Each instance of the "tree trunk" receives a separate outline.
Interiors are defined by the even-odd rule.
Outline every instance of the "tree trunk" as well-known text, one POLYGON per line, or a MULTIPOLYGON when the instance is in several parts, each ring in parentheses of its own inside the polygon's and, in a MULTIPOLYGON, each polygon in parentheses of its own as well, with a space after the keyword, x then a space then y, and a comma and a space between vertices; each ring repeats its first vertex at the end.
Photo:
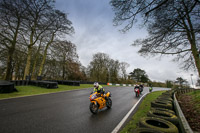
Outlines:
POLYGON ((53 32, 51 39, 47 44, 45 48, 44 55, 43 53, 43 58, 40 66, 38 76, 41 76, 43 70, 44 64, 46 60, 47 52, 48 48, 52 43, 54 39, 54 34, 53 32))
POLYGON ((15 80, 19 80, 19 63, 16 63, 15 72, 15 80))
POLYGON ((32 52, 32 45, 29 45, 28 48, 28 53, 27 58, 26 65, 24 73, 24 76, 23 78, 25 81, 26 77, 27 76, 31 73, 30 72, 31 58, 32 52))
POLYGON ((34 22, 34 26, 31 30, 30 40, 30 44, 28 46, 28 53, 27 58, 26 65, 24 73, 24 76, 23 78, 25 81, 26 77, 27 76, 31 73, 30 72, 31 59, 32 53, 32 48, 34 44, 35 44, 33 40, 34 40, 35 29, 35 25, 36 25, 34 22))
POLYGON ((8 48, 8 54, 7 63, 7 67, 6 71, 5 80, 11 80, 12 78, 12 66, 13 56, 15 49, 16 43, 18 42, 16 42, 18 34, 18 32, 20 24, 20 18, 18 22, 17 21, 17 26, 15 32, 14 37, 11 43, 11 47, 8 48))
POLYGON ((65 78, 65 66, 66 60, 65 62, 66 58, 64 54, 63 57, 63 65, 62 63, 63 67, 63 74, 62 75, 64 81, 65 78))
POLYGON ((65 67, 63 63, 63 72, 62 76, 63 78, 61 79, 65 80, 65 67))
POLYGON ((41 76, 42 75, 43 67, 44 69, 44 64, 46 60, 47 52, 48 48, 51 43, 48 43, 46 47, 45 46, 45 50, 43 56, 42 61, 40 65, 38 76, 41 76))
POLYGON ((199 77, 200 75, 200 59, 198 51, 195 44, 191 44, 191 47, 193 56, 195 63, 198 73, 199 77))
POLYGON ((39 56, 39 52, 41 47, 41 43, 40 43, 36 53, 36 56, 33 64, 32 77, 35 78, 36 76, 35 70, 36 68, 37 61, 39 56))
POLYGON ((12 72, 12 64, 13 60, 14 48, 9 48, 8 56, 7 61, 7 65, 6 74, 4 79, 9 81, 10 80, 12 79, 12 74, 11 76, 12 72))
POLYGON ((188 27, 185 21, 183 20, 182 19, 185 28, 186 30, 187 36, 191 46, 192 53, 194 60, 196 68, 198 72, 199 77, 200 75, 200 61, 199 52, 198 54, 199 50, 197 49, 196 38, 194 30, 191 19, 189 15, 189 12, 187 8, 186 7, 187 17, 188 27))

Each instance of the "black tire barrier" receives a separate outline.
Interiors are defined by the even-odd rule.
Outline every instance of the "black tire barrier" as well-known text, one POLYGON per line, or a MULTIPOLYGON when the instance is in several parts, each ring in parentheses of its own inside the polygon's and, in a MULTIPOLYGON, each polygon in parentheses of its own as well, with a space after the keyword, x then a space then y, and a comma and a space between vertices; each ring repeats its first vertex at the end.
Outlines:
POLYGON ((57 82, 43 81, 38 81, 37 85, 40 87, 51 89, 55 89, 58 88, 58 83, 57 82))
POLYGON ((80 86, 80 81, 76 81, 66 80, 49 80, 47 81, 57 82, 59 84, 63 85, 76 86, 80 86))
POLYGON ((154 101, 152 102, 151 103, 151 107, 155 107, 162 108, 169 109, 173 110, 173 108, 172 104, 166 103, 158 103, 154 101))
MULTIPOLYGON (((93 83, 97 81, 80 81, 80 84, 95 84, 93 83)), ((99 82, 97 82, 101 85, 107 85, 107 83, 99 82)))
POLYGON ((14 85, 14 83, 8 81, 0 80, 0 93, 10 93, 16 91, 17 91, 14 85))
POLYGON ((161 131, 160 131, 150 128, 138 128, 134 130, 133 133, 165 133, 161 131))
POLYGON ((179 121, 178 122, 178 117, 174 114, 170 113, 166 111, 164 111, 152 110, 148 112, 147 116, 151 117, 155 117, 167 120, 168 121, 169 121, 175 125, 178 125, 179 121))
POLYGON ((162 108, 158 108, 155 107, 150 109, 151 110, 155 111, 153 110, 161 111, 165 111, 171 113, 175 115, 176 114, 173 110, 162 108))
POLYGON ((167 93, 161 95, 161 96, 173 98, 172 94, 165 94, 167 93))
POLYGON ((157 100, 165 100, 173 102, 173 99, 171 98, 159 97, 158 96, 157 100))
POLYGON ((173 95, 173 92, 171 91, 165 91, 167 92, 163 92, 162 94, 166 94, 173 95))
POLYGON ((140 119, 139 123, 139 127, 149 128, 154 129, 158 131, 160 131, 166 133, 178 133, 178 130, 176 126, 170 122, 166 120, 158 118, 152 117, 144 117, 140 119))
POLYGON ((171 101, 160 99, 156 99, 155 102, 158 103, 166 103, 173 104, 171 101))
POLYGON ((12 80, 14 81, 10 81, 13 82, 16 86, 20 86, 29 85, 38 86, 38 82, 48 81, 51 82, 57 82, 59 84, 65 85, 76 86, 80 86, 80 81, 75 81, 61 80, 30 80, 32 81, 26 80, 12 80))
POLYGON ((168 99, 172 99, 172 97, 168 95, 161 95, 157 98, 163 98, 168 99))
POLYGON ((62 80, 63 85, 78 86, 80 86, 80 82, 78 81, 68 81, 64 80, 63 82, 62 80))
POLYGON ((9 82, 15 83, 14 84, 15 86, 19 86, 30 85, 31 81, 27 80, 13 80, 9 82))
POLYGON ((37 76, 37 80, 42 80, 42 76, 37 76))

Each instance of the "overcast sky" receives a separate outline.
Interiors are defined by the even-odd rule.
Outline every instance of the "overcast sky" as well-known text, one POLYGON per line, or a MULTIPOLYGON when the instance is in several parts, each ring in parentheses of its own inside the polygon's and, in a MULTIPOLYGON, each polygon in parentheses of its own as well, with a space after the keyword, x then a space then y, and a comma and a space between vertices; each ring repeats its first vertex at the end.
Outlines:
POLYGON ((114 17, 114 13, 111 6, 109 4, 109 0, 56 0, 56 8, 68 14, 68 19, 72 21, 75 32, 72 36, 68 36, 67 39, 76 44, 80 62, 86 67, 92 59, 92 55, 98 52, 102 52, 107 54, 113 59, 118 60, 121 62, 127 62, 130 66, 127 71, 128 74, 135 69, 138 68, 145 70, 150 79, 152 80, 165 82, 165 80, 174 80, 178 77, 185 79, 191 83, 191 78, 190 74, 193 74, 192 80, 196 82, 197 76, 197 72, 189 71, 191 72, 186 72, 180 69, 177 62, 172 62, 173 57, 167 56, 160 58, 160 55, 153 58, 146 57, 146 59, 138 54, 139 47, 135 47, 131 46, 131 45, 135 39, 144 38, 148 35, 145 29, 141 29, 136 26, 134 27, 128 32, 124 34, 118 31, 123 27, 114 27, 112 21, 114 17))

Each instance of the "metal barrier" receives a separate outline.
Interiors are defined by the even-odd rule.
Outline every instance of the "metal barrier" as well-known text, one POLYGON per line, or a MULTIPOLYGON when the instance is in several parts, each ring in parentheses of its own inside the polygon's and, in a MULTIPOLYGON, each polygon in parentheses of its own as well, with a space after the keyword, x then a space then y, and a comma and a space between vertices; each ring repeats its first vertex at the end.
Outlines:
MULTIPOLYGON (((175 91, 173 98, 174 96, 174 106, 176 113, 179 118, 179 122, 181 133, 193 133, 193 132, 186 119, 182 111, 178 102, 176 98, 176 94, 177 92, 184 94, 182 93, 192 92, 190 91, 185 90, 187 89, 182 90, 184 89, 178 91, 176 92, 175 91)), ((190 90, 189 88, 188 90, 190 90)))
POLYGON ((189 88, 191 89, 177 89, 175 90, 177 94, 178 95, 187 93, 192 92, 195 90, 193 89, 189 88))

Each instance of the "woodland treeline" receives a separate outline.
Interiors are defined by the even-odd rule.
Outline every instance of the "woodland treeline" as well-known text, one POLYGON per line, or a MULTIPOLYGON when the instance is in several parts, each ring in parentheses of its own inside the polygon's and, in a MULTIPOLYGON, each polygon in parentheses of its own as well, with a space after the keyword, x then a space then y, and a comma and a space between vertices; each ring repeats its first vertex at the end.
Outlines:
MULTIPOLYGON (((87 67, 83 66, 79 60, 79 56, 76 49, 78 44, 75 44, 66 39, 69 36, 73 35, 75 32, 72 22, 68 19, 67 14, 55 8, 55 0, 0 0, 0 79, 9 80, 22 80, 26 79, 26 76, 30 76, 33 80, 37 79, 37 76, 42 76, 43 79, 52 80, 73 80, 92 81, 118 83, 132 83, 139 82, 146 83, 150 81, 145 71, 140 69, 134 69, 134 71, 127 75, 126 69, 130 66, 128 63, 119 61, 111 58, 108 54, 102 53, 98 53, 94 54, 92 59, 87 67)), ((180 7, 180 9, 185 9, 179 15, 180 19, 175 20, 185 26, 186 30, 188 26, 194 25, 198 27, 199 23, 194 23, 184 25, 185 21, 191 22, 189 16, 190 14, 196 18, 199 18, 199 1, 188 2, 182 1, 183 7, 185 4, 185 8, 180 7), (187 12, 187 6, 191 8, 191 12, 187 12)), ((111 1, 111 5, 116 8, 116 16, 119 20, 117 18, 116 22, 121 21, 120 12, 125 10, 119 10, 117 6, 123 4, 123 6, 135 4, 131 2, 111 1)), ((197 46, 198 39, 196 39, 195 35, 199 36, 199 28, 189 30, 179 32, 188 33, 185 37, 186 43, 183 44, 188 44, 187 38, 190 38, 190 31, 193 36, 196 44, 193 46, 197 46)), ((190 55, 191 62, 186 64, 190 65, 194 61, 192 58, 200 55, 196 54, 197 48, 193 51, 191 47, 190 51, 194 56, 190 55)), ((154 46, 144 45, 142 47, 155 49, 157 45, 154 46)), ((178 54, 179 54, 185 51, 180 49, 177 44, 178 54)), ((164 4, 160 5, 162 6, 169 1, 164 0, 164 4)), ((157 28, 165 29, 162 25, 157 28)), ((146 4, 145 3, 137 3, 137 6, 141 4, 146 4)), ((151 12, 158 10, 153 8, 151 12)), ((174 48, 174 46, 170 44, 170 48, 174 48)), ((161 16, 167 16, 162 14, 157 14, 161 16)), ((187 58, 184 62, 188 62, 187 58)), ((140 41, 135 41, 139 44, 140 41)), ((198 57, 196 65, 198 64, 198 57)), ((158 32, 162 34, 164 32, 158 32)), ((177 43, 181 45, 183 43, 177 43)), ((125 13, 124 15, 129 15, 125 13)), ((141 43, 143 44, 145 40, 141 43)), ((163 21, 165 23, 164 18, 163 21)), ((151 31, 150 27, 149 31, 151 31)), ((198 19, 191 19, 196 20, 198 19)))
POLYGON ((38 75, 43 77, 43 79, 72 80, 97 81, 102 82, 111 82, 128 81, 128 75, 126 74, 126 70, 129 66, 129 64, 125 62, 120 62, 117 60, 111 59, 106 53, 96 53, 90 63, 87 67, 82 66, 79 60, 79 57, 76 50, 76 45, 64 38, 71 35, 75 32, 71 21, 68 19, 67 14, 55 8, 54 0, 1 0, 0 3, 0 79, 11 80, 19 80, 26 79, 26 76, 31 76, 31 79, 36 79, 38 75))

